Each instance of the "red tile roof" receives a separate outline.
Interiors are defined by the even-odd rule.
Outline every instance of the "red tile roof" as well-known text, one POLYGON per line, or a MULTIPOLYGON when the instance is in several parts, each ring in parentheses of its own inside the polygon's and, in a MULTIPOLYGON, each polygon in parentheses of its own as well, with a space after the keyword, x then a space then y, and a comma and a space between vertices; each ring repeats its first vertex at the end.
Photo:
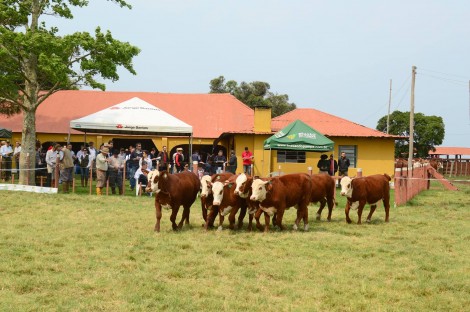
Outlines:
POLYGON ((430 151, 429 154, 432 155, 470 155, 470 148, 466 147, 435 147, 436 151, 434 152, 430 151))
POLYGON ((297 119, 302 121, 326 136, 345 137, 370 137, 393 138, 405 138, 399 136, 391 135, 375 130, 339 117, 310 108, 299 108, 272 119, 272 128, 275 133, 297 119))
MULTIPOLYGON (((36 118, 36 131, 40 133, 68 133, 70 120, 83 117, 132 98, 137 97, 157 107, 192 126, 194 131, 193 136, 200 138, 218 138, 223 132, 253 133, 254 111, 230 94, 177 94, 142 92, 119 92, 87 91, 82 90, 78 91, 61 91, 54 94, 38 107, 36 118)), ((22 132, 22 114, 8 118, 0 115, 0 124, 14 132, 22 132)), ((70 133, 79 133, 73 129, 70 133)))

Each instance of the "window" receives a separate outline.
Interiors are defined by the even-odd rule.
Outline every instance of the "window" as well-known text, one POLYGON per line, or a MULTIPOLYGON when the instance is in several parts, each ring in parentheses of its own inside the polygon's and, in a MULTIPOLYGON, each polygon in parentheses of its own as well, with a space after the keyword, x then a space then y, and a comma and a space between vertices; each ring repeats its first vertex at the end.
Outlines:
POLYGON ((303 151, 298 151, 282 150, 278 150, 277 153, 277 162, 280 163, 305 163, 306 161, 306 153, 303 151))
POLYGON ((346 153, 346 157, 350 160, 350 168, 356 168, 357 150, 357 146, 354 145, 350 146, 343 145, 342 147, 340 144, 339 149, 339 153, 338 158, 340 157, 342 152, 344 152, 346 153))

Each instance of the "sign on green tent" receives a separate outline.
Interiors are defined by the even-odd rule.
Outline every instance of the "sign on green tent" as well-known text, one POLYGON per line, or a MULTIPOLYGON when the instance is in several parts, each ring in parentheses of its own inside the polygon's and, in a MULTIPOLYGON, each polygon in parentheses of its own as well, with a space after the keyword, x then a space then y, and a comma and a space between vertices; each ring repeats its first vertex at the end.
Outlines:
POLYGON ((292 150, 315 151, 320 152, 334 150, 334 142, 329 139, 300 120, 296 120, 264 141, 264 149, 285 150, 292 150))

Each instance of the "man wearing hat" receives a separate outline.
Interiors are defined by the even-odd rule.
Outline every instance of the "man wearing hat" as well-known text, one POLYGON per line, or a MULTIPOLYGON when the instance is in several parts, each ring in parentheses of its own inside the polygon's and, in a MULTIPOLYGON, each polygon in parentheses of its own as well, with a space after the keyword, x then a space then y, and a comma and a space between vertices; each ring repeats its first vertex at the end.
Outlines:
POLYGON ((174 161, 175 169, 176 169, 175 173, 180 172, 184 170, 184 163, 183 165, 184 159, 183 152, 183 148, 179 147, 177 150, 176 154, 174 156, 174 161))
POLYGON ((106 181, 106 174, 108 167, 108 160, 109 148, 103 146, 100 152, 96 157, 96 170, 97 180, 96 191, 97 195, 102 195, 102 189, 105 185, 106 181))

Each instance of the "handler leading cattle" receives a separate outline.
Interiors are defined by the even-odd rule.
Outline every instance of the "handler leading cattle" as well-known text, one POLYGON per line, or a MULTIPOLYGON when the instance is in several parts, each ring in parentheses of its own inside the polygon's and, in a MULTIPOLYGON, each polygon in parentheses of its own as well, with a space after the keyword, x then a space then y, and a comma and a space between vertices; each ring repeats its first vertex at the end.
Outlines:
POLYGON ((358 202, 358 224, 361 224, 361 217, 363 209, 366 203, 370 204, 370 212, 367 218, 366 222, 370 222, 372 215, 374 212, 379 201, 383 200, 385 211, 385 222, 389 222, 390 196, 390 190, 389 181, 392 179, 386 174, 381 175, 373 175, 365 177, 355 178, 351 178, 346 176, 341 179, 341 195, 347 197, 347 202, 345 210, 347 224, 352 222, 349 216, 350 207, 354 209, 353 204, 358 202))

